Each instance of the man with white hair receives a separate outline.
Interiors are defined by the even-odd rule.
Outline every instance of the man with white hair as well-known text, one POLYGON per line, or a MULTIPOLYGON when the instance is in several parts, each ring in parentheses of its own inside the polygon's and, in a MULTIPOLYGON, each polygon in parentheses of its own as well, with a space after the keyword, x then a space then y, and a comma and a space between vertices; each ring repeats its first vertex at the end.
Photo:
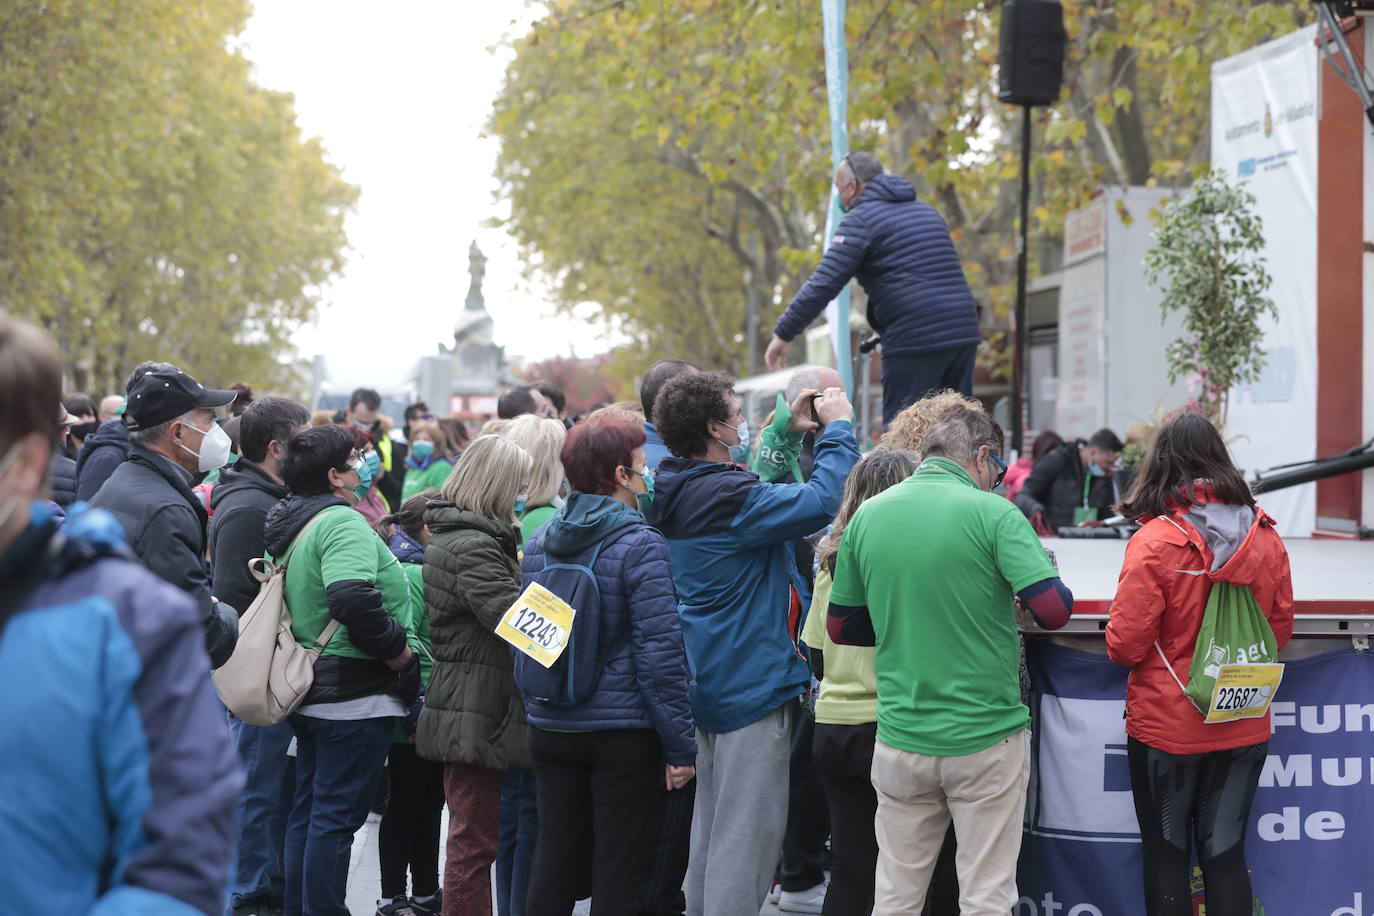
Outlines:
POLYGON ((222 466, 228 461, 230 438, 215 422, 214 410, 231 404, 237 394, 232 390, 209 390, 176 367, 149 370, 130 390, 124 420, 129 432, 130 453, 91 500, 91 507, 108 510, 119 522, 133 551, 150 571, 196 598, 213 668, 223 664, 232 653, 237 638, 238 620, 236 610, 213 599, 206 561, 207 511, 191 491, 199 475, 222 466))
POLYGON ((998 454, 1001 434, 984 414, 960 407, 926 434, 922 462, 915 475, 863 503, 851 520, 840 543, 826 629, 836 644, 875 645, 874 666, 878 686, 877 735, 871 775, 879 803, 874 825, 879 845, 874 916, 919 912, 950 821, 958 832, 960 911, 965 916, 1003 916, 1016 906, 1016 874, 1029 769, 1029 711, 1021 701, 1018 674, 1019 647, 1013 597, 1048 629, 1063 627, 1072 612, 1072 599, 1026 518, 1009 501, 992 493, 1007 469, 998 454))
POLYGON ((100 423, 104 423, 114 418, 124 402, 124 397, 114 394, 110 394, 100 400, 97 418, 100 423))

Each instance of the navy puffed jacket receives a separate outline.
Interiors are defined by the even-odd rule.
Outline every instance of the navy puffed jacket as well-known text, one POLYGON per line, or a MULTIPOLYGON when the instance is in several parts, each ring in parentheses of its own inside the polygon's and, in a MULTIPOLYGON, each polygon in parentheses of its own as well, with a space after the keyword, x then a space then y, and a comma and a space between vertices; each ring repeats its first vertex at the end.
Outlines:
POLYGON ((645 525, 643 516, 612 497, 572 491, 563 509, 545 524, 527 548, 522 563, 522 580, 527 586, 545 564, 546 551, 561 562, 587 563, 597 543, 610 536, 593 565, 601 595, 599 647, 606 657, 594 694, 583 704, 570 708, 550 707, 526 698, 528 724, 549 730, 578 731, 653 729, 662 742, 666 762, 677 766, 694 765, 696 755, 695 728, 689 700, 689 676, 667 546, 662 535, 645 525))
POLYGON ((773 330, 783 340, 792 340, 814 321, 852 278, 857 278, 868 296, 868 324, 881 335, 883 351, 888 354, 915 354, 979 343, 980 339, 976 306, 945 221, 931 205, 917 199, 913 186, 904 178, 885 174, 871 178, 859 199, 841 221, 816 271, 795 297, 773 330))

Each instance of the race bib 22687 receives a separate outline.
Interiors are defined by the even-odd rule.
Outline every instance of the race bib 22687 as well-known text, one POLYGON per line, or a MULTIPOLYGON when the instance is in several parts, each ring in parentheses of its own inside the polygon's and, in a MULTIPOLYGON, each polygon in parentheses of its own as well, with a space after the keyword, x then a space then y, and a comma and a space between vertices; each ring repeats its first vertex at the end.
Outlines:
POLYGON ((1241 719, 1262 717, 1267 712, 1281 682, 1285 666, 1281 663, 1264 663, 1260 664, 1229 664, 1220 666, 1205 719, 1206 724, 1217 724, 1241 719))

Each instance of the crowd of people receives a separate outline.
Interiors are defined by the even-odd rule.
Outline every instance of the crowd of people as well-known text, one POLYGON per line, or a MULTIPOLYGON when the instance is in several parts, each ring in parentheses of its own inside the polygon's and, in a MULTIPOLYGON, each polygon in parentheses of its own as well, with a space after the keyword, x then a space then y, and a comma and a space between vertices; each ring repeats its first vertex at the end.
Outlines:
POLYGON ((771 894, 785 913, 1005 915, 1013 910, 1031 751, 1021 629, 1064 627, 1074 600, 1040 534, 1122 513, 1144 525, 1129 545, 1106 636, 1110 657, 1131 668, 1126 715, 1132 782, 1145 850, 1144 894, 1150 914, 1191 913, 1187 876, 1194 834, 1212 914, 1251 912, 1242 840, 1268 737, 1268 717, 1205 726, 1172 675, 1187 671, 1212 582, 1249 586, 1280 647, 1292 632, 1292 594, 1285 549, 1206 418, 1185 411, 1162 423, 1129 473, 1117 466, 1123 444, 1109 430, 1070 442, 1044 432, 1028 458, 1007 467, 1003 433, 978 400, 947 390, 905 403, 866 455, 852 430, 853 409, 832 369, 800 367, 755 436, 731 376, 670 359, 645 373, 639 398, 568 422, 561 394, 547 385, 506 392, 497 417, 476 430, 414 403, 394 430, 375 391, 358 389, 344 412, 315 414, 292 399, 207 387, 167 362, 137 365, 120 396, 63 398, 61 356, 42 332, 0 314, 0 746, 16 790, 0 798, 0 872, 22 912, 346 915, 351 846, 370 810, 381 809, 379 916, 490 914, 566 915, 587 896, 597 916, 755 916, 771 894), (210 673, 233 656, 241 619, 264 590, 259 557, 281 571, 291 638, 317 653, 309 693, 276 725, 248 725, 219 702, 210 673), (545 592, 570 611, 556 658, 502 633, 545 592))

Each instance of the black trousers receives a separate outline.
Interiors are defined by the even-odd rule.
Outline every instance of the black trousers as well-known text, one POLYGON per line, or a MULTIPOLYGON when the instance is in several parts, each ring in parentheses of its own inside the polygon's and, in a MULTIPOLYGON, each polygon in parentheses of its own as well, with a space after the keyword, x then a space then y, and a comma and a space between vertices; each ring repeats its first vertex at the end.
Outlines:
POLYGON ((529 727, 529 748, 535 771, 540 826, 526 907, 526 916, 568 916, 585 885, 587 835, 591 836, 592 913, 596 916, 636 916, 654 843, 655 803, 665 778, 661 743, 653 730, 635 729, 572 733, 553 732, 529 727))
POLYGON ((691 830, 694 813, 696 781, 692 780, 679 790, 668 790, 661 783, 658 787, 654 808, 654 827, 655 849, 648 879, 639 908, 640 916, 684 916, 686 904, 683 888, 689 863, 691 830))
POLYGON ((1204 882, 1208 916, 1251 916, 1252 891, 1244 857, 1244 840, 1255 791, 1267 752, 1267 743, 1208 753, 1175 756, 1128 737, 1128 759, 1135 805, 1142 836, 1146 909, 1147 916, 1192 916, 1193 904, 1189 883, 1192 844, 1195 839, 1204 882))
MULTIPOLYGON (((874 826, 878 798, 870 780, 877 724, 839 725, 816 723, 813 754, 829 806, 833 862, 822 916, 845 916, 872 911, 878 848, 874 826)), ((955 859, 956 845, 951 823, 938 858, 922 912, 923 916, 959 916, 959 891, 955 859)))
POLYGON ((393 743, 388 762, 389 794, 378 837, 382 897, 393 898, 406 895, 408 870, 411 877, 414 897, 427 897, 437 893, 440 886, 438 872, 441 819, 445 801, 443 782, 443 764, 419 758, 413 744, 393 743))
POLYGON ((789 764, 788 815, 780 865, 777 877, 782 891, 793 892, 805 891, 823 883, 826 866, 826 844, 831 828, 824 787, 814 763, 813 754, 815 723, 814 718, 799 711, 793 718, 793 741, 789 764))
POLYGON ((929 394, 944 389, 952 389, 966 396, 972 397, 974 368, 976 360, 977 344, 971 344, 942 350, 916 354, 882 354, 881 371, 883 398, 883 424, 884 430, 902 409, 929 394))

